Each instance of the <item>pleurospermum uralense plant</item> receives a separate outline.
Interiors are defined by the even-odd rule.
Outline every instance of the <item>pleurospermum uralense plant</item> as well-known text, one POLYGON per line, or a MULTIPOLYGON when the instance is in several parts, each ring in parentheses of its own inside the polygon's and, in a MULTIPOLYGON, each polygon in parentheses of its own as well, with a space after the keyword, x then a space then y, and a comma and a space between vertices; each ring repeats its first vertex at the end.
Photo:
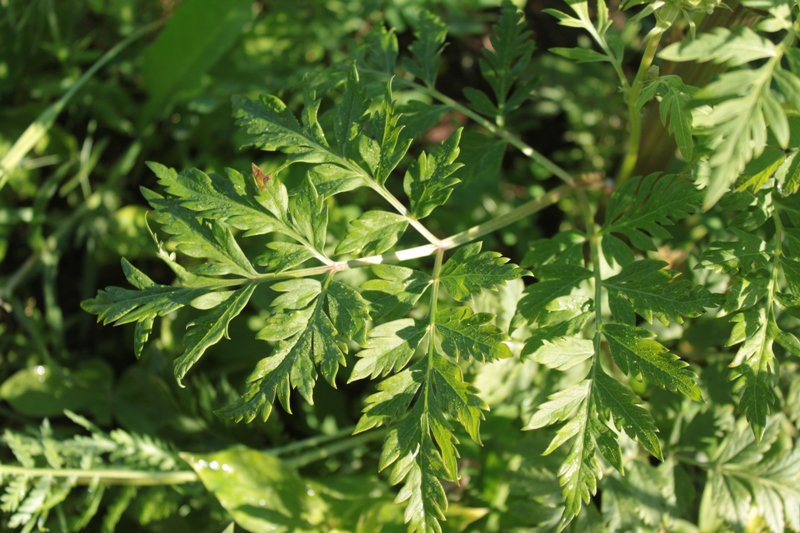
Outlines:
MULTIPOLYGON (((396 36, 378 24, 355 53, 338 86, 323 85, 334 104, 327 113, 309 81, 299 119, 278 97, 236 98, 233 113, 250 146, 283 155, 266 176, 229 168, 223 174, 173 170, 152 162, 160 190, 141 189, 168 240, 158 253, 178 278, 173 285, 160 285, 125 260, 122 267, 134 289, 109 287, 83 306, 105 323, 136 323, 134 352, 140 356, 158 319, 189 305, 205 312, 187 326, 183 354, 175 360, 175 376, 180 382, 210 347, 220 341, 257 291, 272 291, 272 310, 259 334, 266 355, 252 371, 239 398, 218 410, 219 416, 253 424, 268 419, 277 401, 288 412, 295 393, 311 404, 319 374, 334 387, 348 387, 339 376, 352 349, 356 356, 347 381, 378 380, 353 433, 384 431, 378 468, 398 490, 409 532, 441 532, 448 515, 448 487, 459 482, 459 431, 478 444, 489 403, 514 409, 531 438, 518 444, 545 453, 537 460, 507 454, 509 486, 475 496, 493 510, 481 527, 492 532, 518 526, 557 530, 678 531, 800 530, 800 457, 796 445, 796 425, 800 417, 800 381, 794 372, 800 344, 794 333, 800 313, 800 126, 800 65, 798 4, 779 0, 749 0, 742 5, 760 17, 755 26, 695 27, 696 15, 720 7, 714 2, 626 2, 621 8, 639 10, 627 23, 656 19, 641 39, 642 58, 632 78, 624 70, 632 33, 614 28, 605 2, 570 1, 564 11, 548 10, 565 26, 583 28, 593 40, 591 47, 551 50, 578 63, 601 62, 615 71, 628 112, 629 139, 626 155, 604 182, 593 175, 575 176, 526 144, 507 126, 537 88, 530 64, 535 45, 520 12, 507 2, 479 66, 489 92, 467 87, 464 105, 435 90, 447 28, 436 16, 422 13, 409 55, 400 56, 396 36), (424 222, 458 188, 460 128, 430 150, 410 153, 419 136, 451 110, 464 115, 488 135, 485 150, 517 151, 565 183, 472 229, 441 238, 424 222), (561 201, 573 202, 582 216, 552 238, 533 241, 518 266, 496 252, 483 250, 479 239, 561 201), (684 160, 675 173, 634 174, 648 154, 639 148, 649 124, 642 113, 648 103, 657 107, 684 160), (384 201, 352 221, 343 237, 328 234, 328 212, 346 192, 366 187, 384 201), (681 62, 710 62, 720 67, 712 81, 698 87, 679 74, 681 62), (258 255, 245 253, 248 237, 272 236, 258 255), (290 189, 283 181, 293 165, 304 165, 303 178, 290 189), (473 383, 504 390, 497 402, 473 383), (719 330, 728 336, 723 347, 704 337, 719 330), (511 504, 529 519, 504 519, 511 504), (677 36, 682 27, 686 38, 665 46, 664 35, 677 36), (430 99, 400 105, 406 93, 430 99), (365 271, 363 278, 341 276, 354 268, 365 271), (500 288, 505 299, 485 295, 500 288), (420 237, 426 244, 402 247, 420 237), (539 449, 537 434, 550 442, 539 449)), ((266 516, 233 503, 222 488, 225 472, 208 473, 209 460, 183 456, 243 528, 324 531, 327 525, 287 503, 266 516)), ((49 487, 38 492, 39 508, 24 498, 4 499, 7 512, 27 513, 14 524, 27 524, 57 504, 49 487)), ((6 477, 12 494, 34 471, 34 454, 19 444, 23 469, 6 477)), ((280 490, 304 493, 303 483, 292 481, 280 490)), ((56 450, 46 460, 57 470, 56 450)))

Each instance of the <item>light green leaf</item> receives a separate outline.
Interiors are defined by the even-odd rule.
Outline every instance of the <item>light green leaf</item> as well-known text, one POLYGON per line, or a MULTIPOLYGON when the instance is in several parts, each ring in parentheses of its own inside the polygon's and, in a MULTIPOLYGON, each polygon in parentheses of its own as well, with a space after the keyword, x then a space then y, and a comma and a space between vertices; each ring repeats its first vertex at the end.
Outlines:
POLYGON ((528 273, 513 264, 496 252, 489 252, 479 253, 482 246, 481 241, 460 247, 441 269, 440 280, 442 284, 451 296, 455 299, 462 302, 466 300, 472 295, 484 289, 495 289, 509 280, 516 279, 528 273))
POLYGON ((463 128, 459 128, 444 141, 437 145, 429 155, 424 152, 410 166, 404 178, 404 189, 410 201, 410 214, 417 219, 425 218, 437 207, 444 204, 450 196, 452 188, 461 181, 451 175, 463 165, 454 162, 459 154, 458 146, 463 128))
POLYGON ((413 319, 402 319, 383 324, 371 330, 363 350, 357 354, 358 360, 355 365, 348 382, 354 381, 368 377, 372 379, 379 377, 384 377, 391 372, 398 372, 408 363, 425 334, 427 330, 417 327, 413 319))
POLYGON ((280 533, 312 533, 322 531, 309 522, 309 512, 310 502, 319 497, 309 490, 305 481, 276 457, 259 451, 241 447, 236 447, 209 454, 196 454, 184 453, 180 456, 193 468, 205 487, 231 515, 239 526, 253 533, 271 532, 280 533))
POLYGON ((560 337, 551 341, 546 339, 541 340, 541 345, 529 355, 529 358, 548 367, 562 371, 567 370, 591 357, 595 354, 594 346, 592 340, 573 337, 560 337))
POLYGON ((383 211, 368 211, 352 222, 347 233, 336 249, 336 254, 354 254, 367 256, 380 254, 394 246, 402 235, 408 225, 408 219, 399 215, 383 211))
POLYGON ((316 189, 309 178, 302 182, 295 199, 294 207, 291 211, 291 216, 295 227, 303 238, 319 252, 324 249, 328 219, 328 210, 324 197, 318 195, 316 189))
POLYGON ((508 337, 492 323, 494 315, 487 313, 480 313, 474 314, 469 307, 458 307, 438 311, 436 316, 435 329, 441 340, 442 350, 449 356, 457 360, 462 357, 467 357, 483 362, 512 356, 510 349, 504 342, 508 337))
POLYGON ((174 361, 174 370, 175 376, 179 384, 190 368, 196 364, 208 348, 219 342, 223 337, 228 338, 228 328, 230 321, 241 313, 255 290, 256 285, 248 285, 236 291, 222 303, 216 306, 213 312, 204 315, 188 324, 186 333, 183 340, 185 348, 184 353, 174 361))
POLYGON ((432 282, 431 278, 427 274, 407 268, 389 265, 374 265, 371 271, 381 279, 369 280, 361 285, 362 294, 372 305, 374 310, 373 317, 376 321, 393 320, 403 317, 409 312, 432 282))
POLYGON ((700 390, 695 381, 695 374, 687 368, 688 364, 684 362, 677 356, 668 352, 665 347, 653 339, 654 334, 644 329, 620 324, 604 324, 602 332, 606 339, 613 359, 622 372, 637 378, 643 378, 663 388, 683 394, 696 401, 702 401, 702 396, 700 390))
MULTIPOLYGON (((591 384, 591 380, 585 380, 567 389, 549 396, 549 401, 539 405, 536 412, 524 429, 528 430, 542 428, 556 423, 560 421, 566 421, 574 418, 579 410, 584 404, 587 398, 591 384)), ((551 444, 550 448, 554 448, 551 444)))
MULTIPOLYGON (((366 406, 354 432, 358 433, 399 419, 404 415, 425 379, 426 362, 423 360, 416 363, 407 369, 395 374, 384 380, 377 385, 378 392, 370 396, 365 400, 366 406)), ((387 446, 389 437, 387 437, 387 446)))
POLYGON ((352 340, 362 345, 366 343, 366 327, 370 317, 368 304, 356 290, 342 283, 332 281, 326 291, 328 313, 338 333, 347 339, 352 340))
POLYGON ((743 65, 752 61, 775 56, 777 52, 775 46, 772 42, 745 26, 736 26, 729 29, 720 27, 714 28, 709 32, 701 34, 694 39, 674 43, 666 47, 658 54, 660 58, 670 61, 692 61, 722 63, 726 63, 732 66, 743 65))
POLYGON ((592 277, 592 272, 580 266, 568 265, 547 265, 538 269, 535 273, 540 281, 528 287, 525 292, 525 296, 519 301, 516 313, 512 322, 511 328, 515 329, 526 323, 533 323, 539 318, 540 314, 550 302, 559 297, 569 295, 582 281, 592 277))
POLYGON ((738 237, 739 241, 712 242, 706 250, 700 255, 700 265, 718 272, 733 274, 739 272, 746 276, 759 270, 767 268, 770 258, 766 243, 759 236, 734 228, 729 229, 738 237))
POLYGON ((282 242, 271 242, 266 245, 267 251, 255 258, 254 263, 260 266, 266 266, 269 272, 279 273, 293 268, 314 257, 313 252, 306 246, 298 244, 282 242))
POLYGON ((563 48, 558 47, 554 48, 550 48, 549 51, 555 54, 572 60, 578 63, 599 62, 612 62, 612 59, 608 56, 587 48, 563 48))
POLYGON ((534 329, 526 340, 520 355, 526 356, 540 363, 550 366, 545 359, 551 360, 553 355, 551 350, 548 349, 546 359, 544 354, 538 354, 539 350, 545 347, 547 343, 553 343, 562 338, 572 337, 579 334, 592 314, 588 312, 582 312, 573 317, 566 320, 560 321, 552 325, 540 326, 534 329))

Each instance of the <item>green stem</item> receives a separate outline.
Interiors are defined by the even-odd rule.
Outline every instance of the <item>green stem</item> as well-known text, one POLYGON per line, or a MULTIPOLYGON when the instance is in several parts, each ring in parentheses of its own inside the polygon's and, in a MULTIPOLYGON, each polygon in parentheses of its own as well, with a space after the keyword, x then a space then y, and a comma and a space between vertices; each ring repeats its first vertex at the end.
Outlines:
POLYGON ((386 435, 387 429, 379 429, 353 436, 343 440, 292 458, 283 459, 284 464, 293 468, 300 468, 317 461, 322 460, 347 450, 366 443, 382 439, 386 435))
POLYGON ((645 79, 657 53, 663 33, 671 24, 665 27, 657 26, 647 35, 648 41, 637 74, 626 95, 630 128, 627 151, 617 178, 617 186, 621 185, 627 181, 631 176, 638 160, 640 146, 642 134, 642 113, 637 108, 637 104, 645 79))
MULTIPOLYGON (((518 138, 503 128, 499 127, 470 109, 436 90, 400 77, 392 77, 396 81, 426 94, 470 118, 491 133, 501 138, 517 148, 525 155, 535 161, 565 182, 571 184, 576 181, 569 173, 551 160, 538 152, 518 138)), ((359 72, 380 76, 387 80, 391 77, 384 72, 359 67, 359 72)))
POLYGON ((155 472, 117 469, 63 469, 41 468, 28 468, 20 466, 6 465, 0 465, 0 475, 22 475, 34 477, 42 477, 46 476, 76 478, 76 483, 80 485, 88 485, 99 479, 101 485, 134 485, 138 486, 171 485, 195 482, 199 479, 194 471, 163 472, 155 472))
POLYGON ((356 426, 352 426, 340 430, 334 433, 326 435, 319 435, 312 437, 283 446, 265 450, 265 452, 277 455, 283 455, 295 452, 306 448, 320 445, 352 434, 356 426))
POLYGON ((435 353, 435 334, 436 314, 438 303, 438 295, 440 284, 440 275, 443 262, 444 249, 440 248, 436 252, 434 268, 431 276, 433 281, 431 291, 429 309, 428 341, 427 360, 427 368, 423 395, 424 407, 427 412, 429 409, 429 400, 431 383, 430 376, 433 370, 435 353))
POLYGON ((109 50, 82 75, 59 100, 49 106, 24 132, 0 161, 0 189, 2 189, 7 181, 11 170, 17 165, 48 131, 57 117, 77 91, 100 69, 113 59, 123 50, 137 40, 162 26, 167 20, 163 19, 149 24, 136 31, 109 50))

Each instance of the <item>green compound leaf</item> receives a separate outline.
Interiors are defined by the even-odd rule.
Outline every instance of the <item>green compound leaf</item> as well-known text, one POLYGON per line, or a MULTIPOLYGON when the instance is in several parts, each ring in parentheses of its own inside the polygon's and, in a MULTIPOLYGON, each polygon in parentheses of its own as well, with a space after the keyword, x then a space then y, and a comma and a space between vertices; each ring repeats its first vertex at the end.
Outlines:
POLYGON ((609 202, 605 222, 602 229, 604 254, 609 261, 624 265, 629 263, 632 256, 622 255, 608 238, 613 233, 620 233, 628 237, 632 245, 642 250, 656 251, 656 247, 653 238, 670 238, 671 234, 663 226, 669 225, 695 211, 699 206, 702 196, 692 183, 674 175, 667 175, 660 177, 657 172, 642 178, 631 179, 616 190, 609 202))
POLYGON ((560 265, 546 265, 536 270, 535 274, 540 281, 528 287, 525 291, 525 296, 519 301, 516 312, 510 328, 515 329, 527 323, 533 323, 537 321, 540 315, 549 303, 559 297, 568 295, 583 281, 592 277, 592 272, 580 266, 562 264, 560 265))
POLYGON ((453 187, 461 181, 451 175, 463 165, 455 162, 459 154, 458 146, 463 128, 459 128, 444 141, 437 145, 429 155, 423 152, 418 159, 411 164, 404 178, 404 190, 410 201, 410 214, 415 218, 420 219, 428 216, 437 207, 444 204, 450 196, 453 187))
POLYGON ((609 292, 609 303, 613 314, 617 306, 615 317, 620 321, 630 323, 617 315, 630 316, 634 311, 649 322, 656 318, 666 325, 670 322, 683 323, 683 317, 697 317, 704 313, 706 307, 712 307, 717 304, 710 293, 702 287, 694 285, 689 280, 673 281, 678 274, 664 269, 666 262, 653 260, 641 260, 629 264, 618 274, 603 281, 603 285, 609 292), (619 308, 623 306, 629 308, 629 312, 619 308))
POLYGON ((641 401, 629 388, 607 375, 601 369, 597 369, 592 391, 595 396, 595 404, 604 420, 613 419, 613 424, 620 430, 624 430, 630 437, 639 441, 645 449, 658 459, 663 460, 660 444, 657 434, 658 430, 650 412, 640 406, 641 401))
POLYGON ((279 273, 293 268, 314 257, 314 253, 306 246, 292 243, 280 242, 271 242, 266 245, 267 249, 264 253, 254 259, 255 264, 261 266, 265 266, 269 272, 279 273))
POLYGON ((695 374, 687 368, 687 364, 671 353, 662 345, 653 339, 654 334, 644 329, 621 324, 604 324, 602 331, 608 343, 611 354, 614 361, 623 373, 628 374, 640 379, 644 378, 656 385, 671 391, 679 392, 696 401, 702 401, 702 396, 700 390, 695 381, 695 374))
POLYGON ((408 220, 404 217, 397 214, 383 211, 368 211, 352 222, 344 238, 336 248, 336 254, 354 254, 365 256, 381 254, 395 245, 404 232, 408 225, 408 220))
POLYGON ((435 82, 440 58, 447 33, 447 26, 435 15, 427 11, 421 11, 414 34, 416 38, 415 42, 409 46, 415 60, 414 62, 408 58, 403 58, 403 65, 406 69, 424 82, 426 86, 433 87, 435 82))
POLYGON ((255 285, 248 285, 236 291, 220 304, 215 307, 214 311, 191 322, 187 325, 187 332, 184 338, 185 351, 174 363, 174 372, 179 384, 190 368, 195 365, 209 347, 219 342, 223 337, 228 338, 228 326, 231 320, 240 314, 249 301, 256 287, 255 285))
POLYGON ((163 316, 191 303, 198 298, 212 292, 213 288, 195 288, 158 285, 123 258, 122 265, 129 282, 135 285, 139 290, 133 290, 116 287, 109 287, 104 290, 99 291, 95 298, 82 302, 81 306, 85 311, 98 315, 98 320, 106 324, 112 323, 120 325, 132 322, 150 321, 157 316, 163 316))
POLYGON ((507 340, 507 336, 492 323, 494 315, 487 313, 480 313, 474 314, 469 307, 459 307, 437 311, 435 330, 440 337, 442 349, 446 354, 457 360, 463 356, 483 362, 512 357, 510 349, 503 341, 507 340))
POLYGON ((399 49, 397 37, 393 29, 387 30, 386 26, 382 23, 378 23, 373 25, 371 30, 365 39, 367 65, 374 67, 378 70, 388 74, 392 74, 395 68, 399 49))
POLYGON ((363 339, 367 314, 365 302, 350 288, 335 282, 329 282, 326 288, 311 278, 273 284, 272 288, 284 293, 272 302, 280 310, 268 319, 266 327, 259 332, 258 338, 278 343, 272 355, 261 360, 248 378, 248 386, 243 395, 231 405, 218 411, 221 416, 251 422, 257 415, 264 421, 270 416, 276 395, 285 410, 290 413, 289 394, 294 387, 309 404, 313 404, 313 390, 317 377, 317 369, 333 387, 339 367, 346 364, 347 343, 343 342, 342 335, 363 339), (326 300, 328 305, 328 312, 323 308, 326 300), (346 310, 343 305, 355 307, 346 310))
POLYGON ((399 372, 409 361, 426 333, 426 329, 418 326, 413 319, 402 319, 380 325, 370 330, 368 338, 364 344, 365 349, 357 354, 358 359, 348 382, 354 381, 368 377, 372 379, 386 376, 391 372, 399 372))
POLYGON ((432 279, 425 273, 402 267, 387 265, 377 265, 372 267, 372 272, 381 279, 367 281, 361 285, 362 295, 371 303, 374 310, 373 319, 380 321, 389 321, 403 317, 411 310, 422 295, 432 283, 432 279))
POLYGON ((328 217, 327 205, 324 197, 320 196, 310 179, 306 179, 302 183, 295 198, 294 208, 290 212, 293 223, 306 243, 310 243, 315 250, 323 250, 325 245, 328 217))
POLYGON ((462 302, 466 300, 472 295, 484 289, 495 289, 509 280, 516 279, 529 273, 511 263, 497 252, 489 252, 479 253, 482 246, 481 241, 460 247, 450 259, 443 265, 440 276, 440 281, 451 296, 458 301, 462 302))
POLYGON ((257 273, 226 225, 218 221, 209 226, 199 221, 195 213, 182 206, 179 200, 172 198, 166 198, 146 188, 141 188, 142 194, 155 210, 154 217, 165 232, 171 235, 169 242, 175 244, 179 251, 191 257, 204 258, 211 261, 195 269, 194 273, 209 276, 232 274, 243 277, 254 277, 257 273))
POLYGON ((520 94, 515 93, 509 100, 508 96, 513 84, 523 74, 530 63, 535 44, 530 38, 531 32, 526 30, 527 26, 520 11, 509 1, 505 1, 502 7, 501 15, 497 24, 493 26, 494 34, 490 36, 491 47, 483 48, 480 66, 482 75, 492 88, 496 98, 497 106, 493 104, 483 92, 474 89, 470 91, 465 90, 465 94, 481 113, 491 116, 497 115, 504 116, 518 107, 530 93, 533 83, 522 84, 518 89, 520 94))

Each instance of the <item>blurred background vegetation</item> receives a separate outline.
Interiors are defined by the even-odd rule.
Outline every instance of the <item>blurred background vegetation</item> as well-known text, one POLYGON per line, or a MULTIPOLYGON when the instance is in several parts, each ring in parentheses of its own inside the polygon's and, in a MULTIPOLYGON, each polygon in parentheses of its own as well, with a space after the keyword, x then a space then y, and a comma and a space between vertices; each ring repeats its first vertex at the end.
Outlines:
MULTIPOLYGON (((7 446, 13 447, 14 433, 65 438, 85 431, 64 416, 65 408, 83 416, 97 432, 119 430, 156 439, 169 449, 208 454, 239 443, 257 449, 273 449, 316 436, 341 437, 355 422, 372 385, 360 383, 335 390, 319 382, 315 407, 298 401, 291 416, 277 410, 266 424, 236 425, 212 414, 235 397, 251 367, 266 354, 265 344, 254 339, 270 301, 256 296, 244 316, 232 324, 231 338, 210 350, 183 390, 172 377, 172 360, 181 353, 180 338, 192 311, 165 317, 139 362, 133 357, 133 325, 101 328, 79 305, 108 285, 128 286, 118 265, 123 256, 163 285, 172 283, 172 274, 159 259, 139 186, 155 187, 155 178, 143 163, 151 160, 179 169, 197 167, 208 172, 230 167, 246 172, 253 161, 266 169, 277 164, 262 153, 240 150, 241 140, 231 117, 230 96, 274 93, 295 108, 302 99, 304 81, 321 88, 341 82, 340 72, 373 25, 383 20, 398 33, 401 50, 411 42, 419 10, 431 9, 448 24, 449 34, 438 91, 463 102, 462 88, 482 85, 477 62, 499 11, 496 0, 385 1, 299 0, 0 0, 0 339, 0 407, 7 446)), ((540 10, 556 5, 553 1, 516 2, 525 12, 538 46, 529 76, 541 77, 535 93, 507 125, 530 145, 577 174, 612 169, 624 145, 624 106, 611 70, 599 64, 581 65, 544 53, 549 47, 579 44, 579 32, 560 27, 540 10)), ((543 520, 529 506, 539 497, 543 513, 553 513, 550 492, 529 495, 532 480, 557 488, 551 474, 529 469, 525 483, 492 477, 491 470, 505 471, 507 449, 537 458, 547 439, 519 432, 521 411, 536 404, 530 396, 509 402, 536 377, 521 364, 517 370, 477 376, 494 410, 484 426, 484 449, 462 439, 466 485, 452 488, 448 497, 454 506, 451 530, 483 518, 486 532, 543 520), (514 498, 526 502, 524 514, 514 512, 514 498)), ((443 237, 504 213, 555 185, 545 170, 499 145, 495 150, 470 149, 484 144, 485 136, 461 116, 450 114, 420 119, 417 153, 464 124, 462 184, 448 204, 429 220, 431 230, 443 237)), ((118 522, 122 531, 221 531, 229 517, 203 489, 191 485, 142 489, 127 511, 109 519, 114 503, 134 498, 123 488, 111 488, 99 512, 87 514, 92 491, 76 499, 73 513, 44 520, 48 526, 68 530, 87 523, 90 530, 110 530, 118 522)), ((301 473, 326 483, 332 494, 375 488, 378 442, 306 466, 301 473)), ((494 235, 484 245, 520 262, 531 238, 552 236, 577 214, 569 200, 494 235)), ((351 203, 331 207, 332 234, 343 235, 347 224, 376 200, 369 193, 356 191, 345 196, 351 203)), ((376 511, 358 523, 394 523, 398 531, 406 530, 397 511, 376 511)), ((626 45, 638 46, 639 27, 616 21, 626 45)), ((4 447, 0 461, 11 464, 15 456, 4 447)))

